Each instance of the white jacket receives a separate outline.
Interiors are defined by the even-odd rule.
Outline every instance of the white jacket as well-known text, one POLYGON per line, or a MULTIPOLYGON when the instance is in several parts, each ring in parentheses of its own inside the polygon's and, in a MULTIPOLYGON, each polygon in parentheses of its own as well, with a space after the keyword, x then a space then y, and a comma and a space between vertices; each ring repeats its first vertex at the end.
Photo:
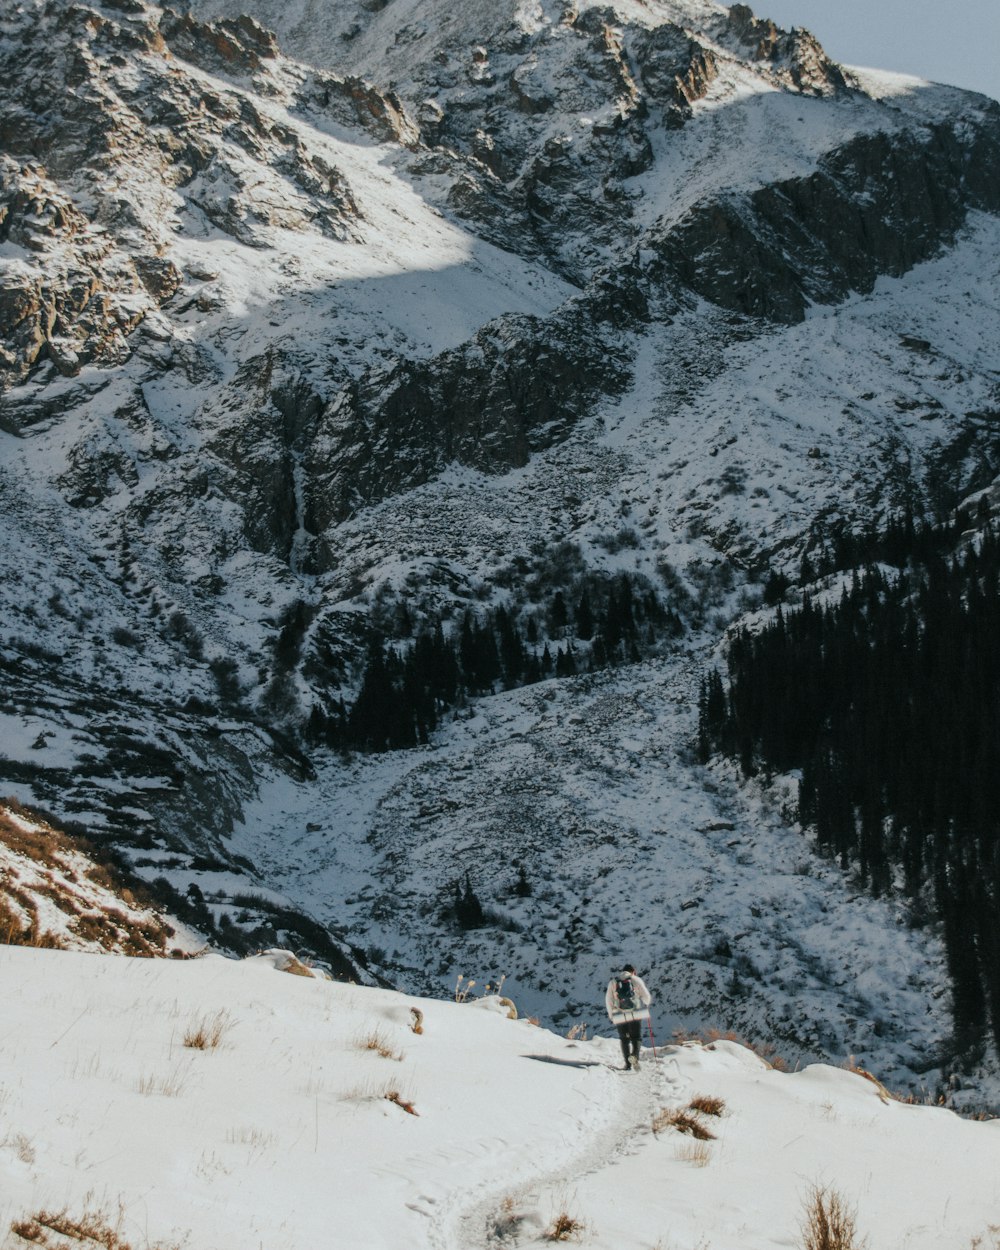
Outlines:
POLYGON ((638 974, 628 974, 632 981, 642 1008, 637 1011, 623 1012, 618 1009, 615 988, 618 977, 612 977, 608 984, 606 995, 606 1010, 612 1023, 618 1024, 628 1020, 645 1018, 649 1016, 648 1008, 651 1001, 651 995, 646 985, 638 974))

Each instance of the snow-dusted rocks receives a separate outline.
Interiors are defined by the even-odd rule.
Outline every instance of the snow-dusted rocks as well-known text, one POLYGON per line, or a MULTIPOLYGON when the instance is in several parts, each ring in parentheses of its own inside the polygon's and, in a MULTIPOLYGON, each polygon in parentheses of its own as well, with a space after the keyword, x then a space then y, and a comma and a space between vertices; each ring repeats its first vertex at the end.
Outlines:
POLYGON ((203 945, 190 930, 162 914, 149 898, 138 900, 116 869, 94 858, 94 848, 75 840, 28 813, 7 803, 0 805, 0 938, 5 944, 82 951, 105 951, 138 956, 161 957, 190 953, 203 945))

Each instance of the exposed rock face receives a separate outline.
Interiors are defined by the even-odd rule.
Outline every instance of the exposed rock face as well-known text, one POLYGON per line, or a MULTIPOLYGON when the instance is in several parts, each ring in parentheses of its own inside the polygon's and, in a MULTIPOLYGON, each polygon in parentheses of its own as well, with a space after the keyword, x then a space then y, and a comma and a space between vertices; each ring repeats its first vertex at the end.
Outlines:
POLYGON ((733 196, 698 207, 676 227, 662 234, 656 249, 672 275, 710 301, 751 316, 790 323, 801 320, 809 303, 835 303, 852 291, 869 292, 880 274, 901 275, 933 254, 957 232, 970 208, 1000 212, 1000 106, 995 106, 977 123, 958 128, 946 123, 903 136, 863 135, 820 161, 814 175, 769 186, 744 197, 733 196))
MULTIPOLYGON (((427 482, 453 461, 491 474, 526 465, 530 453, 562 440, 600 395, 616 394, 627 384, 628 372, 619 348, 602 338, 583 312, 555 327, 533 319, 506 318, 486 327, 460 349, 427 362, 404 362, 382 375, 367 376, 339 395, 318 418, 306 465, 313 483, 311 519, 317 533, 387 496, 427 482)), ((329 553, 319 567, 329 567, 329 553)))
POLYGON ((278 50, 274 36, 245 14, 231 21, 223 20, 212 25, 197 22, 190 14, 178 15, 167 9, 159 22, 159 32, 173 54, 203 70, 253 74, 261 68, 263 61, 275 58, 278 50))
POLYGON ((640 67, 641 81, 649 99, 665 105, 664 117, 669 126, 680 127, 691 114, 691 104, 704 97, 711 83, 718 73, 718 58, 712 50, 673 26, 661 26, 635 37, 635 54, 640 67))
POLYGON ((180 277, 169 262, 156 265, 158 258, 120 256, 109 238, 91 231, 91 223, 39 166, 0 156, 0 241, 20 250, 22 258, 0 280, 0 382, 22 380, 39 361, 48 359, 60 373, 72 375, 88 362, 109 365, 123 362, 129 352, 127 338, 157 298, 142 277, 139 265, 165 299, 177 289, 180 277))
MULTIPOLYGON (((214 87, 176 68, 180 57, 213 72, 252 76, 276 56, 274 38, 248 17, 211 26, 139 3, 68 6, 44 2, 0 44, 0 71, 6 90, 0 133, 0 240, 19 250, 0 280, 0 389, 23 380, 44 360, 70 376, 88 364, 120 364, 129 354, 128 337, 146 316, 177 293, 183 279, 165 252, 180 212, 195 212, 227 234, 253 246, 265 246, 269 231, 314 224, 334 239, 354 238, 359 211, 344 177, 317 154, 306 152, 294 128, 276 122, 246 94, 214 87)), ((398 137, 405 125, 391 104, 356 82, 339 86, 378 131, 398 137)))
POLYGON ((800 27, 788 32, 782 31, 770 20, 757 18, 750 7, 744 4, 734 4, 729 9, 729 29, 741 45, 749 50, 756 61, 770 63, 776 71, 799 90, 817 95, 829 95, 847 89, 849 85, 841 68, 827 56, 814 36, 800 27))
POLYGON ((383 92, 356 76, 341 77, 317 71, 306 76, 297 94, 297 104, 304 112, 320 111, 347 126, 360 125, 380 142, 393 142, 409 147, 416 147, 420 140, 420 129, 407 114, 394 91, 383 92))

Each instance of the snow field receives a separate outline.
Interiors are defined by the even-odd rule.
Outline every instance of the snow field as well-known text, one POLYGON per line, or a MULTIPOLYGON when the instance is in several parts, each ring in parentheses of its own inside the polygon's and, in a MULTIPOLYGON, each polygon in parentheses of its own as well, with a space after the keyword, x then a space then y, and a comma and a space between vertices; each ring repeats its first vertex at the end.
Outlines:
POLYGON ((815 1066, 793 1075, 774 1071, 749 1051, 726 1041, 669 1047, 635 1075, 609 1070, 620 1061, 614 1041, 572 1042, 523 1021, 510 1021, 495 998, 457 1004, 282 974, 280 951, 237 963, 214 956, 179 963, 5 947, 0 952, 0 989, 5 1007, 0 1046, 0 1248, 21 1247, 9 1224, 38 1211, 102 1212, 129 1246, 280 1250, 334 1244, 357 1250, 475 1250, 493 1243, 540 1247, 560 1211, 582 1224, 576 1243, 597 1250, 764 1250, 798 1245, 803 1196, 816 1184, 831 1186, 857 1207, 858 1227, 878 1250, 963 1250, 995 1220, 1000 1159, 1000 1126, 960 1120, 950 1112, 884 1101, 877 1086, 850 1072, 815 1066), (669 1127, 654 1134, 650 1122, 661 1107, 685 1107, 696 1094, 723 1099, 723 1115, 699 1117, 716 1137, 699 1143, 669 1127), (218 1021, 219 1045, 200 1050, 184 1045, 185 1035, 218 1021), (423 1014, 421 1035, 411 1031, 414 1006, 423 1014))
MULTIPOLYGON (((580 1139, 615 1111, 614 1077, 604 1068, 560 1068, 525 1056, 560 1056, 571 1044, 489 1008, 422 1001, 423 1034, 411 1032, 411 998, 278 973, 273 955, 237 963, 214 956, 187 962, 110 959, 68 953, 57 962, 26 948, 4 948, 0 955, 0 983, 6 1008, 0 1050, 0 1238, 14 1221, 43 1208, 81 1214, 86 1206, 125 1211, 121 1235, 129 1242, 241 1250, 260 1244, 278 1249, 328 1244, 338 1228, 352 1248, 438 1245, 446 1215, 486 1187, 531 1176, 536 1150, 547 1160, 568 1160, 580 1139), (185 1034, 218 1018, 223 1011, 220 1046, 200 1051, 183 1045, 185 1034), (366 1048, 372 1038, 386 1045, 390 1058, 366 1048), (392 1092, 416 1114, 387 1099, 392 1092)), ((7 1250, 21 1243, 9 1235, 0 1244, 7 1250)))

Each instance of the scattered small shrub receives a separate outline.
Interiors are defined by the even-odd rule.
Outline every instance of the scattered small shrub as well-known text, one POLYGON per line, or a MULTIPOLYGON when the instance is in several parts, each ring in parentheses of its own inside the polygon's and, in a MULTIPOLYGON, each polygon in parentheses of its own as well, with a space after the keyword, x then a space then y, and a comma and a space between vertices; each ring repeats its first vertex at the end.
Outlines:
POLYGON ((688 1103, 688 1109, 695 1112, 716 1117, 721 1117, 726 1109, 725 1101, 719 1097, 704 1095, 697 1095, 688 1103))
MULTIPOLYGON (((49 1250, 59 1250, 69 1242, 102 1247, 106 1250, 132 1250, 132 1245, 122 1237, 120 1229, 124 1213, 119 1211, 117 1224, 113 1226, 103 1211, 85 1211, 81 1216, 71 1216, 65 1208, 59 1211, 40 1210, 33 1215, 11 1223, 11 1231, 22 1240, 49 1250)), ((147 1250, 177 1250, 160 1243, 152 1244, 146 1243, 147 1250)))
POLYGON ((567 1211, 563 1210, 556 1215, 552 1223, 544 1234, 546 1240, 554 1242, 561 1242, 570 1240, 581 1235, 586 1230, 584 1222, 570 1215, 567 1211))
POLYGON ((403 1057, 402 1052, 397 1049, 383 1032, 376 1028, 359 1037, 355 1044, 358 1049, 373 1052, 384 1058, 401 1061, 403 1057))
POLYGON ((652 1125, 653 1132, 658 1134, 671 1128, 682 1134, 687 1135, 701 1141, 714 1140, 716 1135, 699 1120, 697 1114, 693 1114, 688 1110, 677 1108, 664 1108, 653 1118, 652 1125))
POLYGON ((217 1049, 230 1026, 228 1014, 225 1010, 220 1010, 213 1016, 206 1016, 191 1025, 184 1035, 183 1045, 188 1048, 203 1050, 212 1050, 217 1049))
POLYGON ((815 1185, 808 1193, 803 1203, 804 1213, 800 1228, 802 1250, 864 1250, 868 1245, 867 1238, 860 1238, 856 1228, 856 1212, 837 1191, 827 1187, 815 1185))

